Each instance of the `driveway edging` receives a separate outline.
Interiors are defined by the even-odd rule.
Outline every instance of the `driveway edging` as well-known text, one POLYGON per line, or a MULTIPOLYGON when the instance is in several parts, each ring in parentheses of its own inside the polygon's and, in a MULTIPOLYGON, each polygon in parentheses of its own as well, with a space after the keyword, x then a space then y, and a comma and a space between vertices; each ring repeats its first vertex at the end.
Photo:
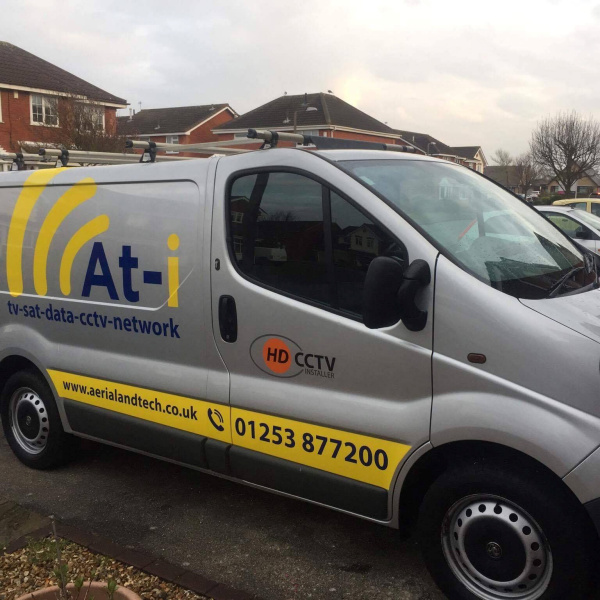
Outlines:
MULTIPOLYGON (((256 596, 210 579, 200 574, 145 552, 138 551, 115 543, 105 537, 90 533, 57 521, 56 526, 58 536, 82 546, 95 553, 107 556, 171 583, 179 585, 193 592, 206 596, 215 600, 262 600, 256 596)), ((52 535, 51 525, 48 525, 27 534, 9 543, 3 553, 11 554, 26 547, 30 540, 39 540, 52 535)))

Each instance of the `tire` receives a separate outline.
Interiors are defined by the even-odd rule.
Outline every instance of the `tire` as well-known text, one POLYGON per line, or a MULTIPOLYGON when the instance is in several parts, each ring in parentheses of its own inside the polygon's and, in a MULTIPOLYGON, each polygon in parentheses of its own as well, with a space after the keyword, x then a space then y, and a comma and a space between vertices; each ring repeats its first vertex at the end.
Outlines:
POLYGON ((42 470, 56 467, 65 464, 72 457, 77 438, 65 433, 62 424, 53 394, 47 382, 38 371, 28 370, 16 373, 9 378, 0 396, 0 412, 4 434, 13 452, 22 463, 31 468, 42 470))
POLYGON ((588 600, 594 596, 596 563, 598 554, 598 536, 583 507, 571 493, 550 475, 535 469, 519 469, 498 461, 481 461, 451 468, 439 477, 429 488, 420 507, 418 527, 419 542, 425 562, 436 583, 450 600, 588 600))

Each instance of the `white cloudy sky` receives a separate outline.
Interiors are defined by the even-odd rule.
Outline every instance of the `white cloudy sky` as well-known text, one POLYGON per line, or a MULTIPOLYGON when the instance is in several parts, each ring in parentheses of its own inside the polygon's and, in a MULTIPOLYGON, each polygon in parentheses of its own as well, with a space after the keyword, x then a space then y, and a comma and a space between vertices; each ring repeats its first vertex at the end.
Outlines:
POLYGON ((8 41, 42 57, 127 100, 134 106, 153 107, 229 102, 240 114, 282 94, 333 90, 335 94, 391 126, 429 133, 451 145, 481 144, 489 157, 498 146, 515 153, 525 151, 531 130, 537 119, 560 110, 574 109, 600 118, 600 2, 596 0, 136 0, 18 0, 0 0, 0 40, 8 41))

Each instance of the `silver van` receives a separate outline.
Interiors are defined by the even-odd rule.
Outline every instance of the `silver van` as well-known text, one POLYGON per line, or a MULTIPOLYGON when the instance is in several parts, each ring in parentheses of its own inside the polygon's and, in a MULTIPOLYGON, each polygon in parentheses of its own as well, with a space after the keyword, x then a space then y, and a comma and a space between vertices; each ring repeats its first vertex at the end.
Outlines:
POLYGON ((371 150, 319 150, 277 148, 232 155, 165 163, 24 171, 0 174, 0 287, 4 304, 0 314, 0 409, 5 436, 17 457, 28 467, 44 469, 63 463, 73 452, 77 436, 97 440, 350 513, 381 525, 417 531, 425 560, 438 585, 450 599, 590 599, 594 592, 600 519, 600 294, 593 260, 541 214, 471 169, 423 156, 371 150))

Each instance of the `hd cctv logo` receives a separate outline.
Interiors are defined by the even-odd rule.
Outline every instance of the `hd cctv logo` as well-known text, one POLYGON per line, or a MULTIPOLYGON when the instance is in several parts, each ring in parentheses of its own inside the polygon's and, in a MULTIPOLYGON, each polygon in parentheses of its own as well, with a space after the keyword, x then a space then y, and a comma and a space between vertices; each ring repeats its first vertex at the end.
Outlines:
MULTIPOLYGON (((124 300, 134 303, 139 302, 140 297, 139 288, 134 290, 133 273, 138 270, 138 256, 133 255, 131 245, 121 245, 118 261, 122 282, 122 293, 118 292, 115 282, 119 282, 118 273, 111 273, 104 243, 96 239, 108 231, 110 224, 109 215, 100 214, 79 228, 67 242, 62 254, 58 274, 61 293, 68 297, 72 292, 72 269, 74 261, 80 251, 90 251, 85 277, 80 291, 76 290, 78 296, 91 297, 95 288, 104 288, 112 300, 124 300)), ((25 182, 14 207, 8 232, 6 255, 6 269, 8 288, 11 295, 16 298, 24 293, 23 262, 23 247, 30 217, 38 201, 48 187, 54 184, 54 178, 66 168, 34 170, 25 182)), ((87 177, 68 187, 54 203, 45 217, 37 235, 34 249, 33 266, 33 286, 38 296, 46 296, 48 292, 48 257, 55 235, 65 220, 80 206, 96 196, 97 186, 93 178, 87 177)), ((179 269, 179 257, 167 256, 167 267, 168 307, 178 307, 179 269)), ((162 271, 144 270, 138 278, 143 284, 164 285, 162 271)), ((173 254, 179 247, 179 237, 172 233, 167 240, 168 254, 173 254)), ((108 247, 109 252, 119 250, 108 247)))
POLYGON ((266 335, 258 338, 251 344, 250 355, 255 365, 262 371, 272 376, 284 378, 291 378, 302 374, 330 379, 335 378, 334 371, 336 358, 313 352, 306 352, 296 343, 290 339, 282 336, 266 335))

